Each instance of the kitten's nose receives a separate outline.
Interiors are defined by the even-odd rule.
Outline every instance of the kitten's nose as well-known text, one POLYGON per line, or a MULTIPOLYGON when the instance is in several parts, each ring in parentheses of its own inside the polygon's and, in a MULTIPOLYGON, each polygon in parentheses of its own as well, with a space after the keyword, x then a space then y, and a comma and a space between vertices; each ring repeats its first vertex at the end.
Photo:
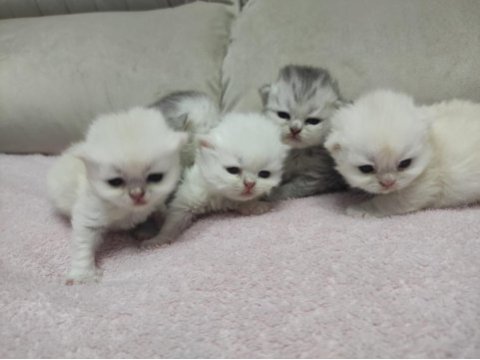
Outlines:
POLYGON ((290 130, 291 134, 294 135, 294 136, 299 134, 302 130, 301 128, 291 127, 290 130))
POLYGON ((129 190, 129 195, 132 200, 137 201, 142 200, 145 194, 145 190, 142 188, 138 187, 129 190))
POLYGON ((244 180, 244 185, 247 191, 249 191, 254 188, 254 187, 256 184, 255 182, 251 181, 244 180))
POLYGON ((383 186, 381 187, 383 187, 387 189, 392 187, 396 182, 396 180, 394 179, 385 179, 378 182, 383 186))

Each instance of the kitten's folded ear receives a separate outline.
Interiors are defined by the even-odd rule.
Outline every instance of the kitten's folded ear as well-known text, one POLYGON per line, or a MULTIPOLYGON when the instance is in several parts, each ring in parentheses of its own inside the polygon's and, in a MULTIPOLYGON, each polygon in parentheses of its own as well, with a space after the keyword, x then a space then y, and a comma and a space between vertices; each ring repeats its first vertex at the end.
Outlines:
POLYGON ((324 147, 333 155, 339 151, 340 151, 342 147, 341 142, 340 136, 336 132, 332 132, 327 138, 324 144, 324 147))
POLYGON ((81 160, 84 164, 86 168, 88 173, 91 174, 97 170, 99 165, 98 159, 89 150, 88 146, 84 143, 79 144, 75 145, 68 151, 73 155, 81 160))
POLYGON ((262 105, 266 105, 271 88, 271 86, 270 84, 266 84, 261 87, 260 86, 259 93, 262 101, 262 105))
POLYGON ((347 105, 352 104, 352 103, 353 102, 342 99, 337 99, 333 104, 333 105, 335 109, 339 109, 347 105))
POLYGON ((202 135, 197 137, 198 141, 199 148, 202 149, 207 149, 214 150, 215 148, 213 138, 207 135, 202 135))

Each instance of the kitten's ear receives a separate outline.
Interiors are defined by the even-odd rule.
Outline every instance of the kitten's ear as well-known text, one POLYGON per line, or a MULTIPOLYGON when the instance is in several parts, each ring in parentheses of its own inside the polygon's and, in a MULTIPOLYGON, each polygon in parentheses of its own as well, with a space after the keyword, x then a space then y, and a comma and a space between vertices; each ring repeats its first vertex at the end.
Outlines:
POLYGON ((259 93, 262 101, 262 105, 266 105, 271 88, 271 86, 270 84, 266 84, 261 87, 260 86, 259 93))
POLYGON ((215 148, 214 142, 212 138, 209 136, 207 135, 197 136, 199 148, 202 149, 207 149, 214 150, 215 148))
POLYGON ((327 138, 324 144, 325 147, 332 155, 338 152, 342 149, 341 140, 337 133, 331 133, 327 138))
POLYGON ((72 148, 72 152, 71 153, 78 158, 83 162, 86 168, 87 172, 90 176, 95 173, 96 173, 99 167, 99 162, 96 160, 94 155, 89 151, 87 146, 83 143, 76 145, 72 148))
POLYGON ((337 110, 349 104, 351 104, 351 102, 346 101, 342 99, 338 99, 333 103, 333 107, 337 110))

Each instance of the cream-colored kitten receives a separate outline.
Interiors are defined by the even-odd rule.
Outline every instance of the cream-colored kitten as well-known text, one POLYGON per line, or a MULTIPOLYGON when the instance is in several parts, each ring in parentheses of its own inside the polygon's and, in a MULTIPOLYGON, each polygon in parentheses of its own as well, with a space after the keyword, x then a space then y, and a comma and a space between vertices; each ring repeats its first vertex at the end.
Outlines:
POLYGON ((350 185, 376 195, 372 199, 358 205, 349 207, 347 213, 354 216, 375 216, 379 217, 407 213, 427 208, 439 208, 457 206, 473 203, 480 200, 480 105, 465 101, 455 100, 427 106, 416 106, 411 98, 406 95, 384 90, 379 90, 363 96, 352 105, 338 111, 332 121, 332 130, 326 142, 326 146, 336 161, 336 168, 343 175, 350 185))
POLYGON ((105 231, 113 229, 129 229, 142 222, 155 210, 163 207, 168 196, 174 189, 180 177, 180 149, 187 142, 187 133, 175 132, 168 127, 162 113, 155 109, 135 108, 125 112, 101 116, 92 123, 84 142, 79 143, 66 150, 50 170, 47 181, 49 194, 58 211, 70 217, 73 229, 71 269, 67 277, 67 283, 97 281, 101 272, 95 267, 95 252, 101 242, 105 231))
POLYGON ((240 114, 232 113, 224 116, 220 124, 207 135, 199 136, 199 144, 194 165, 185 171, 184 178, 178 189, 172 202, 169 206, 165 222, 158 236, 142 243, 143 248, 153 247, 173 241, 189 226, 196 216, 212 212, 233 210, 245 214, 258 214, 268 211, 271 207, 270 203, 258 201, 259 198, 269 193, 274 186, 278 185, 281 179, 283 163, 289 148, 281 142, 279 127, 264 116, 259 114, 240 114))

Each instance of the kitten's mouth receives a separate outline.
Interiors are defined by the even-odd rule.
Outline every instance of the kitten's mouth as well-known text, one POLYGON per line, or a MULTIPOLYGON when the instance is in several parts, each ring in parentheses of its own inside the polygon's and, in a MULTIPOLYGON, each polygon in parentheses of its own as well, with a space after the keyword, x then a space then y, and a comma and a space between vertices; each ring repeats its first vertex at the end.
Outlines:
POLYGON ((283 142, 289 145, 301 145, 302 141, 302 139, 300 136, 296 135, 288 134, 290 135, 285 136, 283 142))
POLYGON ((249 190, 246 190, 242 191, 240 195, 243 197, 252 197, 256 195, 252 192, 254 191, 249 190))
POLYGON ((390 193, 397 190, 395 186, 391 187, 388 188, 382 187, 380 188, 380 192, 381 194, 385 194, 390 193))
POLYGON ((147 201, 146 200, 142 198, 143 199, 133 200, 133 202, 134 206, 142 206, 147 204, 147 201))

